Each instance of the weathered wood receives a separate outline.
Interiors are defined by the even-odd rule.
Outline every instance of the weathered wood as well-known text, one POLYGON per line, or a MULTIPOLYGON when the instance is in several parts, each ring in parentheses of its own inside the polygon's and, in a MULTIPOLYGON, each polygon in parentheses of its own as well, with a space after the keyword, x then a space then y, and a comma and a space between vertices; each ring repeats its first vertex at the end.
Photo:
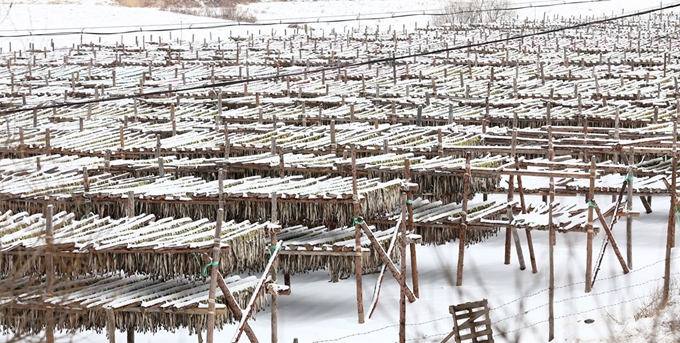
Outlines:
MULTIPOLYGON (((417 264, 416 247, 415 242, 410 242, 409 245, 413 291, 416 298, 419 298, 419 281, 417 264)), ((410 188, 406 194, 407 198, 406 203, 406 207, 408 215, 407 220, 407 228, 409 233, 414 233, 413 206, 413 192, 410 188)), ((410 159, 404 159, 404 177, 407 182, 411 181, 410 159)), ((405 254, 405 250, 402 250, 402 254, 405 254)))
MULTIPOLYGON (((271 196, 271 220, 272 226, 268 230, 270 238, 270 247, 275 247, 277 240, 277 233, 280 229, 278 226, 277 200, 276 193, 272 191, 271 196)), ((271 343, 278 343, 278 294, 275 292, 271 292, 271 321, 270 325, 271 329, 271 343)), ((274 260, 272 264, 270 275, 271 284, 276 284, 278 280, 278 274, 277 270, 278 266, 278 261, 274 260)))
MULTIPOLYGON (((413 293, 409 287, 405 283, 405 279, 391 260, 375 237, 361 217, 358 226, 363 230, 364 234, 368 237, 375 251, 399 283, 404 285, 406 296, 410 302, 414 302, 416 299, 413 293), (401 282, 403 278, 404 282, 401 282)), ((406 225, 403 222, 402 225, 406 225)))
POLYGON ((106 314, 106 326, 108 338, 109 343, 115 343, 115 317, 114 312, 112 308, 108 308, 105 310, 106 314))
POLYGON ((208 314, 206 328, 207 329, 206 338, 207 343, 214 343, 215 315, 215 297, 218 278, 217 272, 218 270, 217 265, 212 264, 219 264, 220 260, 221 246, 221 238, 222 224, 224 213, 224 209, 219 208, 216 222, 212 255, 211 267, 208 300, 208 314))
MULTIPOLYGON (((360 209, 357 182, 356 155, 355 147, 352 145, 351 150, 352 185, 353 195, 353 212, 355 231, 355 252, 360 253, 361 251, 361 225, 358 225, 360 214, 360 209)), ((363 295, 362 270, 363 268, 361 255, 356 255, 355 258, 356 297, 358 318, 358 321, 361 325, 365 321, 363 305, 363 295)), ((333 119, 331 122, 331 145, 335 145, 335 130, 333 119)))
MULTIPOLYGON (((225 299, 226 304, 233 314, 236 320, 240 320, 243 316, 242 310, 236 301, 228 287, 221 272, 219 272, 219 268, 212 268, 217 271, 217 285, 222 292, 225 299)), ((244 325, 244 331, 246 335, 251 343, 259 343, 259 342, 254 332, 247 322, 244 325)), ((212 262, 210 258, 206 254, 202 254, 202 262, 205 264, 212 262)))
MULTIPOLYGON (((554 265, 554 251, 553 236, 555 233, 553 218, 553 202, 549 202, 548 217, 549 239, 549 305, 549 312, 548 316, 549 330, 549 341, 554 340, 554 330, 555 326, 554 317, 554 302, 555 288, 554 265)), ((554 190, 555 188, 554 179, 550 178, 549 183, 550 194, 549 195, 551 199, 554 198, 554 190)))
POLYGON ((649 214, 653 212, 650 204, 647 197, 645 196, 641 196, 639 197, 641 201, 641 202, 643 205, 647 214, 649 214))
POLYGON ((587 232, 586 253, 585 290, 586 293, 590 292, 592 288, 592 260, 593 238, 594 234, 593 229, 593 206, 595 182, 595 167, 596 169, 595 156, 591 157, 590 180, 588 199, 588 205, 589 203, 586 228, 587 232))
POLYGON ((667 228, 667 233, 664 268, 664 279, 661 303, 661 306, 667 306, 670 297, 671 279, 671 261, 672 249, 675 244, 675 235, 676 219, 678 208, 677 194, 675 190, 677 190, 677 165, 678 161, 677 142, 677 123, 675 120, 673 123, 674 136, 671 163, 671 188, 672 188, 670 205, 667 228))
POLYGON ((462 204, 461 223, 459 238, 458 260, 457 267, 456 285, 462 287, 464 262, 464 256, 466 241, 468 200, 470 189, 470 166, 471 154, 469 151, 466 155, 464 182, 464 188, 462 204))
POLYGON ((633 259, 632 236, 632 231, 633 217, 631 214, 633 207, 633 184, 634 180, 633 171, 633 167, 629 167, 627 175, 629 184, 627 195, 626 207, 627 211, 626 218, 626 242, 627 264, 628 268, 631 269, 633 268, 633 259))
MULTIPOLYGON (((593 201, 594 207, 600 222, 604 230, 618 260, 621 265, 622 269, 625 275, 631 270, 629 270, 614 238, 610 224, 607 223, 600 209, 594 199, 593 201)), ((595 277, 592 282, 594 285, 595 277)), ((613 215, 616 216, 616 214, 613 215)))
MULTIPOLYGON (((519 235, 516 228, 512 228, 511 231, 517 254, 518 260, 520 266, 520 270, 526 269, 525 261, 520 241, 519 235)), ((507 214, 510 222, 514 221, 514 216, 512 206, 508 206, 507 214)))
POLYGON ((230 342, 234 343, 238 342, 244 330, 245 325, 248 319, 251 317, 252 313, 255 309, 254 305, 257 299, 265 284, 267 276, 270 272, 274 262, 278 256, 280 250, 282 245, 282 241, 279 241, 273 249, 267 265, 261 277, 253 291, 253 294, 250 299, 247 306, 244 310, 244 313, 238 325, 235 333, 230 342))
POLYGON ((406 343, 406 263, 406 225, 405 221, 406 213, 406 202, 407 198, 406 194, 402 193, 401 198, 401 225, 399 226, 400 236, 400 247, 401 251, 400 264, 400 290, 399 301, 400 307, 399 314, 399 343, 406 343))
MULTIPOLYGON (((52 297, 54 288, 55 268, 54 262, 53 225, 53 205, 49 204, 46 209, 45 234, 46 247, 45 262, 45 275, 46 281, 45 298, 52 297)), ((55 320, 53 307, 49 302, 46 306, 46 343, 54 343, 55 320)))

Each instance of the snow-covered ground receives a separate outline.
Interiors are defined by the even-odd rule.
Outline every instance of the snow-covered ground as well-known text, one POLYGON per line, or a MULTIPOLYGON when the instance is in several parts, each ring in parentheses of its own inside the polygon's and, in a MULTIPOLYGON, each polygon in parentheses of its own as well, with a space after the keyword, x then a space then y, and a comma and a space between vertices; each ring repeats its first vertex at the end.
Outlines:
MULTIPOLYGON (((533 275, 529 269, 520 272, 514 253, 511 265, 503 265, 503 234, 466 249, 464 286, 455 287, 455 268, 457 261, 457 244, 417 247, 420 277, 420 299, 407 307, 407 339, 417 342, 439 342, 452 328, 452 319, 448 311, 449 305, 486 298, 489 302, 496 342, 540 342, 548 339, 548 238, 546 232, 533 232, 539 272, 533 275)), ((634 321, 633 317, 662 283, 667 214, 669 208, 668 197, 654 200, 654 212, 634 221, 634 267, 632 273, 624 276, 610 247, 607 251, 598 279, 591 294, 584 294, 585 255, 585 234, 559 234, 556 249, 556 342, 593 342, 604 341, 627 342, 676 342, 679 338, 672 338, 664 333, 675 328, 671 324, 656 325, 654 318, 634 321), (593 324, 585 324, 584 319, 595 319, 593 324)), ((99 5, 93 0, 72 0, 77 4, 55 5, 48 0, 0 5, 0 47, 7 50, 11 41, 15 49, 34 43, 36 47, 49 46, 51 38, 59 47, 81 41, 80 32, 115 32, 163 27, 182 28, 172 32, 172 37, 185 39, 247 34, 285 29, 285 25, 260 27, 239 25, 209 30, 194 29, 204 24, 227 23, 220 20, 175 14, 152 9, 127 8, 99 5), (73 31, 73 35, 39 36, 35 33, 73 31), (28 37, 11 37, 28 32, 28 37)), ((364 324, 357 324, 353 278, 330 284, 326 272, 292 276, 292 294, 279 299, 279 341, 289 343, 296 337, 301 342, 396 342, 398 330, 398 289, 396 281, 387 275, 375 315, 364 324)), ((351 14, 361 20, 332 24, 311 24, 315 27, 340 29, 368 25, 424 26, 431 17, 421 16, 375 21, 364 19, 370 15, 414 11, 431 11, 443 6, 441 1, 338 0, 330 1, 263 2, 248 5, 249 11, 261 20, 296 18, 319 18, 351 14)), ((609 15, 655 7, 661 4, 636 0, 611 1, 518 10, 519 18, 539 19, 556 15, 609 15)), ((136 342, 184 342, 196 340, 184 331, 173 333, 137 334, 136 342)), ((268 312, 262 312, 251 325, 262 341, 268 341, 270 325, 268 312)), ((88 332, 62 336, 63 342, 107 342, 105 335, 88 332)), ((368 308, 377 275, 364 275, 364 304, 368 308)), ((231 340, 235 327, 231 326, 216 334, 216 342, 231 340)), ((625 246, 624 223, 619 223, 615 229, 615 236, 621 246, 625 246)), ((680 253, 674 251, 672 272, 676 277, 680 272, 680 253)), ((672 307, 657 320, 677 320, 673 315, 680 307, 672 307)), ((121 33, 101 37, 105 41, 120 41, 121 33)), ((596 238, 595 258, 605 235, 600 233, 596 238)), ((98 35, 82 35, 84 42, 99 40, 98 35)), ((136 32, 124 35, 124 39, 134 39, 134 35, 149 34, 136 32)), ((126 334, 118 332, 117 340, 123 343, 126 334)), ((634 209, 644 212, 637 201, 634 209)), ((583 199, 557 199, 567 202, 583 199)), ((522 236, 526 256, 526 239, 522 236)), ((518 3, 529 4, 523 0, 514 0, 518 3)))

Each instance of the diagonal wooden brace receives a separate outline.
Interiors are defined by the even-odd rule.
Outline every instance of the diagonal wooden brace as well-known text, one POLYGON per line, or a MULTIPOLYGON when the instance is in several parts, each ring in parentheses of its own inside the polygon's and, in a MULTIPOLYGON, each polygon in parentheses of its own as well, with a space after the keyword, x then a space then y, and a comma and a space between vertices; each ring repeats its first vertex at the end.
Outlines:
POLYGON ((413 293, 406 283, 405 278, 402 278, 401 274, 377 240, 371 231, 365 223, 361 223, 360 226, 371 242, 371 243, 383 262, 391 272, 397 281, 404 286, 407 299, 412 303, 415 302, 416 299, 413 293))
POLYGON ((245 313, 242 316, 237 327, 237 329, 231 341, 229 342, 234 343, 238 342, 244 330, 248 320, 251 316, 255 308, 255 303, 260 293, 264 287, 266 283, 267 276, 272 268, 274 263, 277 258, 282 245, 283 241, 279 241, 272 252, 261 278, 256 285, 247 306, 244 310, 245 313))
MULTIPOLYGON (((235 319, 240 321, 243 316, 242 310, 229 290, 221 272, 217 271, 217 285, 221 290, 224 296, 227 305, 234 315, 235 319)), ((259 342, 254 332, 247 322, 244 325, 244 330, 248 338, 251 343, 259 343, 259 342)), ((202 254, 202 259, 204 264, 212 262, 208 256, 202 254)))
POLYGON ((629 269, 623 257, 620 252, 619 248, 609 227, 595 200, 592 200, 593 205, 598 217, 611 244, 616 256, 620 263, 624 273, 625 274, 629 273, 629 269))

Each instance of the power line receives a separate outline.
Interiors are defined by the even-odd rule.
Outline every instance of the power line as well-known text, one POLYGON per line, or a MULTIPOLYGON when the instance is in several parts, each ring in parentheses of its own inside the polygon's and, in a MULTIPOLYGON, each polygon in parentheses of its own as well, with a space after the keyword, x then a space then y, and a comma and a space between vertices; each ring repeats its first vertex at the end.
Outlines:
POLYGON ((592 25, 605 23, 650 14, 661 11, 680 7, 680 1, 674 4, 636 12, 613 17, 600 19, 542 31, 480 42, 419 53, 370 60, 346 64, 341 66, 323 67, 311 70, 264 76, 238 80, 221 82, 175 89, 150 92, 139 94, 122 95, 112 97, 73 102, 67 102, 49 105, 3 110, 4 115, 33 110, 40 110, 105 102, 139 98, 143 96, 163 95, 168 94, 223 87, 259 81, 264 81, 308 74, 314 74, 329 71, 340 70, 341 68, 352 67, 388 62, 443 53, 447 52, 500 43, 554 33, 566 30, 576 29, 592 25))
POLYGON ((198 30, 217 29, 233 27, 252 27, 282 25, 298 25, 328 23, 336 23, 365 20, 397 19, 420 16, 446 16, 470 13, 498 11, 507 12, 525 9, 547 8, 551 7, 589 3, 607 2, 611 0, 581 0, 568 2, 564 1, 545 0, 540 2, 546 2, 551 1, 551 3, 540 4, 525 2, 523 6, 484 9, 480 10, 467 10, 448 12, 444 9, 437 9, 417 11, 389 12, 363 15, 359 14, 332 16, 300 18, 310 20, 272 19, 254 23, 246 22, 232 22, 224 24, 202 23, 190 23, 186 25, 176 26, 176 24, 149 25, 149 27, 160 27, 158 28, 145 28, 146 26, 137 26, 131 25, 103 27, 97 27, 93 29, 118 28, 129 28, 131 29, 112 32, 87 31, 83 28, 45 29, 45 31, 56 30, 73 30, 71 31, 49 32, 35 32, 30 29, 15 29, 10 31, 27 31, 28 33, 9 35, 0 35, 0 38, 12 38, 58 36, 75 35, 94 35, 103 36, 138 33, 151 33, 187 30, 198 30), (174 25, 175 27, 163 28, 158 26, 174 25), (320 20, 320 18, 335 18, 337 19, 320 20))

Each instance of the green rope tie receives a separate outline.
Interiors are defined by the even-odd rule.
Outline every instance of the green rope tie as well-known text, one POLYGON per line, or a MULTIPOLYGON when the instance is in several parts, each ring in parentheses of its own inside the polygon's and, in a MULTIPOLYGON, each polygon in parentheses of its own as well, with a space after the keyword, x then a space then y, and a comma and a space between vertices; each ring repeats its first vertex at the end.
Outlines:
POLYGON ((597 207, 596 204, 591 201, 587 201, 589 202, 587 203, 589 207, 595 207, 593 208, 597 207))
POLYGON ((630 182, 633 181, 634 177, 633 179, 633 176, 627 176, 625 179, 626 182, 630 182))
POLYGON ((407 199, 406 202, 406 204, 411 205, 409 204, 413 204, 413 200, 411 199, 407 199))
POLYGON ((664 154, 663 157, 663 161, 666 162, 667 160, 667 154, 664 154))
POLYGON ((355 218, 353 219, 354 225, 364 225, 365 223, 364 221, 357 219, 359 218, 355 218))
POLYGON ((676 213, 680 213, 680 210, 677 204, 675 206, 675 211, 676 213))
POLYGON ((207 277, 207 269, 212 266, 217 266, 219 265, 219 261, 215 261, 208 263, 204 265, 203 264, 202 275, 203 277, 207 277))

